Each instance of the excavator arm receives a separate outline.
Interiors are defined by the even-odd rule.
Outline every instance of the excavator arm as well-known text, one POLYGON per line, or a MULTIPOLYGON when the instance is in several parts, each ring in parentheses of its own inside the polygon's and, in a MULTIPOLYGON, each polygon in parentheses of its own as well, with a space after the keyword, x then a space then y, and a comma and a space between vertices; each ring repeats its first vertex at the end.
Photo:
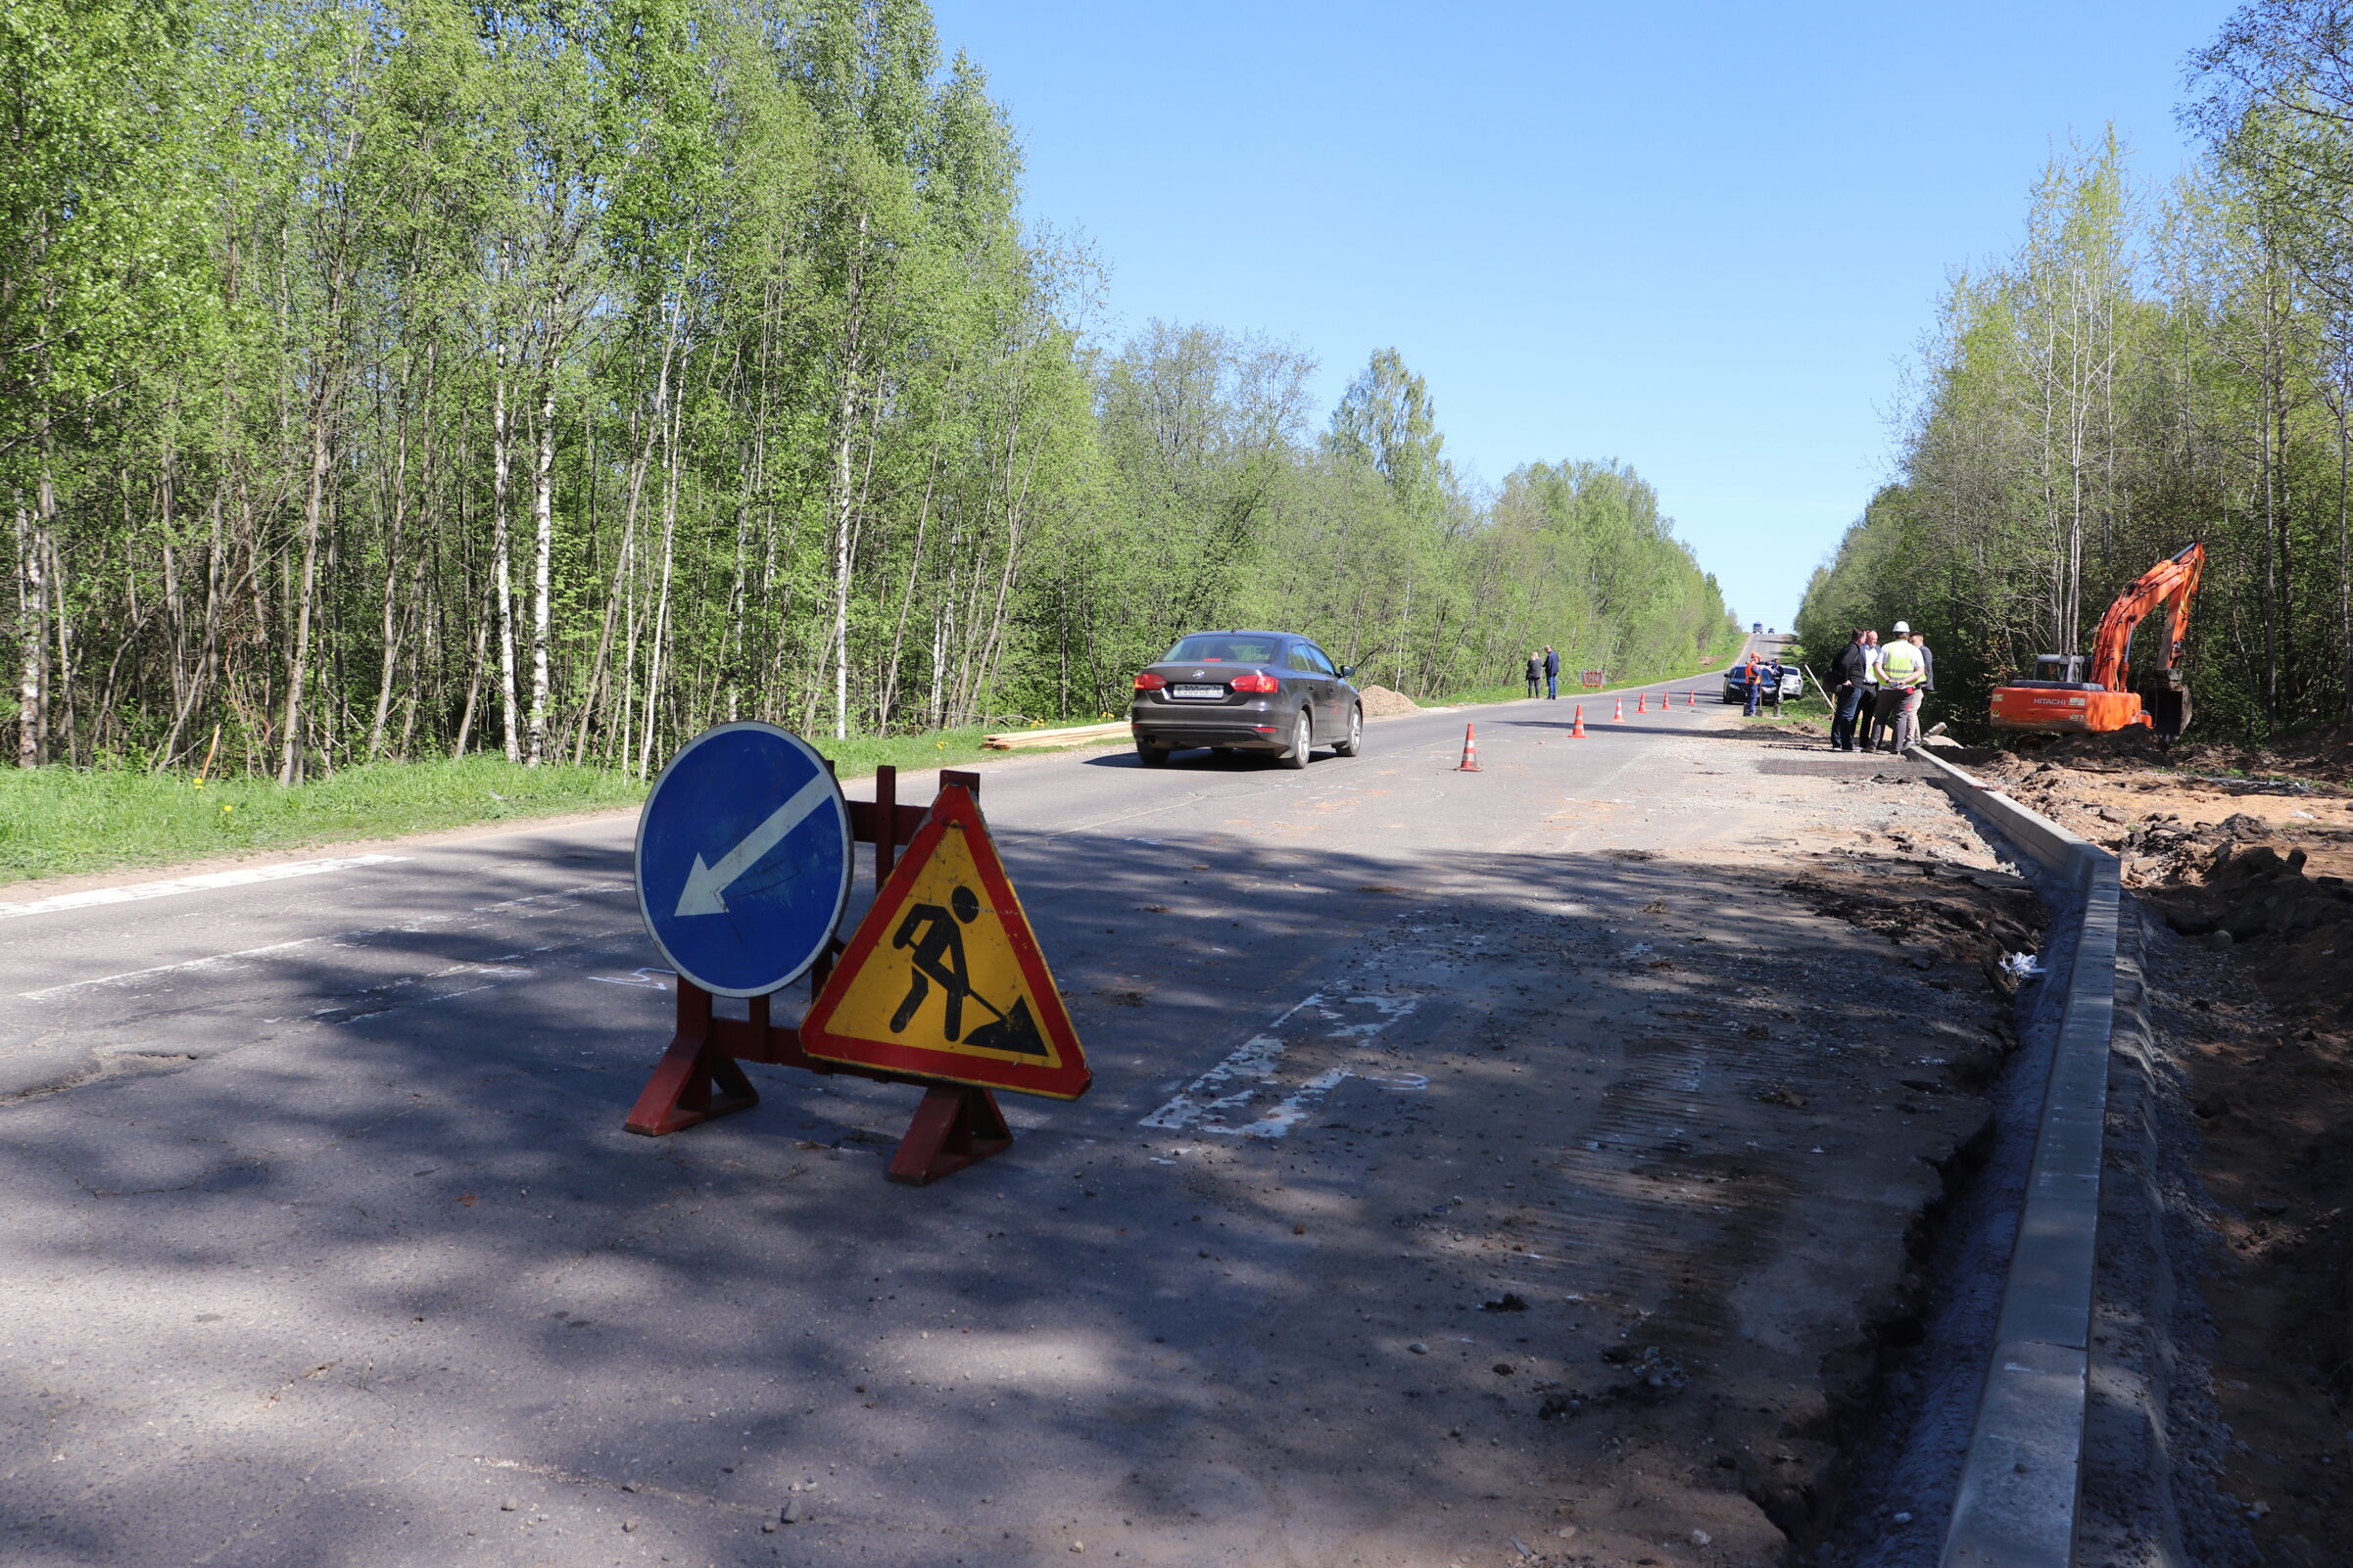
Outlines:
POLYGON ((2104 615, 2095 635, 2091 678, 2108 691, 2130 690, 2130 672, 2126 660, 2132 637, 2143 620, 2160 607, 2167 609, 2167 630, 2159 669, 2168 686, 2176 688, 2188 617, 2201 577, 2206 554, 2201 544, 2192 544, 2175 556, 2153 567, 2117 598, 2104 615))

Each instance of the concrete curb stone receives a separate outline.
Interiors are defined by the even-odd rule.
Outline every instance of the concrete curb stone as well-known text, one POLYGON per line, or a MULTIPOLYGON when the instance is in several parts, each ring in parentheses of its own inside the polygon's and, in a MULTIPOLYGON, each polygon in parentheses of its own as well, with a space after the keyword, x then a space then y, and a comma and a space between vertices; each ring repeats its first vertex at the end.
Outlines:
POLYGON ((2050 980, 2062 993, 2058 1043, 2036 1135, 2034 1158, 2003 1296, 1992 1365, 1973 1427, 1941 1559, 1944 1568, 2065 1568, 2072 1562, 2084 1471, 2092 1310, 2123 900, 2116 858, 1917 745, 1906 754, 1932 765, 1936 782, 1968 813, 2050 873, 2072 891, 2077 927, 2066 974, 2050 980))

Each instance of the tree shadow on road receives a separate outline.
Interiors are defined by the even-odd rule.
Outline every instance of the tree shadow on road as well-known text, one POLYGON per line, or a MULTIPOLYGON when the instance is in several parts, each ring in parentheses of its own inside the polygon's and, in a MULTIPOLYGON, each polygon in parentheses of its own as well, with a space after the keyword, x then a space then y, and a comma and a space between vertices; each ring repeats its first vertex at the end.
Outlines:
MULTIPOLYGON (((1971 1099, 1942 1070, 1909 1091, 1921 1053, 1953 1061, 2001 1009, 1971 962, 1907 953, 1792 900, 1777 868, 1600 855, 1478 855, 1440 868, 1381 855, 1091 838, 1006 850, 1097 1075, 1096 1092, 1070 1106, 1009 1100, 1009 1153, 920 1191, 882 1181, 915 1092, 755 1068, 764 1102, 748 1112, 658 1140, 619 1128, 666 1034, 670 1001, 623 890, 550 905, 529 942, 386 930, 363 952, 299 950, 272 967, 270 1019, 186 997, 157 1035, 243 1048, 168 1059, 0 1109, 8 1324, 1 1495, 16 1561, 383 1563, 414 1561, 1028 1562, 1127 1542, 1159 1560, 1577 1550, 1637 1539, 1680 1562, 1701 1528, 1724 1548, 1778 1551, 1778 1529, 1814 1529, 1843 1400, 1906 1269, 1904 1194, 1925 1198, 1971 1099), (1690 1479, 1657 1496, 1684 1545, 1657 1546, 1607 1491, 1644 1463, 1690 1479)), ((620 851, 577 857, 585 882, 626 880, 620 851)))

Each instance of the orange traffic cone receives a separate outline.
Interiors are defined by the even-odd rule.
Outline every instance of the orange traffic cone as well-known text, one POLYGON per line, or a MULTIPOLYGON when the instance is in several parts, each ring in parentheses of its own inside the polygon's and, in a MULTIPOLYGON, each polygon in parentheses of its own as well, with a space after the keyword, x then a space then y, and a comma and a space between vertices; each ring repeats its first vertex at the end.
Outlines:
POLYGON ((1687 698, 1687 707, 1696 707, 1696 690, 1687 690, 1686 694, 1687 698))
POLYGON ((1573 726, 1568 737, 1573 738, 1581 738, 1588 737, 1588 733, 1584 726, 1582 716, 1582 707, 1579 703, 1575 709, 1573 726))
POLYGON ((1648 712, 1647 692, 1638 693, 1638 714, 1648 712))
POLYGON ((1465 745, 1461 762, 1456 772, 1479 772, 1484 770, 1479 766, 1476 757, 1474 726, 1466 724, 1465 745))
POLYGON ((1614 700, 1613 723, 1624 723, 1624 714, 1622 696, 1614 700))

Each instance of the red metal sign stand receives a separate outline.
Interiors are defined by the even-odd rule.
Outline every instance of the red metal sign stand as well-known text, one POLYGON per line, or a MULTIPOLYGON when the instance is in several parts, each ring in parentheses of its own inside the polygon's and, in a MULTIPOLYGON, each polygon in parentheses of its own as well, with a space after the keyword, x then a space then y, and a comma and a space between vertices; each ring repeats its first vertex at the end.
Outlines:
MULTIPOLYGON (((716 1017, 711 993, 677 975, 676 1031, 625 1123, 625 1131, 649 1136, 664 1135, 757 1104, 760 1096, 738 1063, 749 1062, 925 1087, 927 1092, 888 1168, 888 1180, 922 1185, 1011 1146, 1011 1131, 989 1091, 811 1058, 802 1050, 795 1025, 772 1022, 772 996, 749 997, 744 1021, 716 1017)), ((894 767, 878 767, 874 802, 848 802, 853 842, 875 844, 874 877, 878 888, 888 876, 899 847, 910 842, 929 818, 929 808, 897 805, 894 767)), ((811 997, 821 988, 841 946, 838 940, 807 976, 811 997)), ((970 772, 942 771, 940 783, 960 785, 977 798, 981 778, 970 772)))
POLYGON ((929 1089, 887 1170, 888 1181, 921 1186, 1010 1147, 1012 1133, 990 1090, 969 1085, 934 1085, 929 1089))

